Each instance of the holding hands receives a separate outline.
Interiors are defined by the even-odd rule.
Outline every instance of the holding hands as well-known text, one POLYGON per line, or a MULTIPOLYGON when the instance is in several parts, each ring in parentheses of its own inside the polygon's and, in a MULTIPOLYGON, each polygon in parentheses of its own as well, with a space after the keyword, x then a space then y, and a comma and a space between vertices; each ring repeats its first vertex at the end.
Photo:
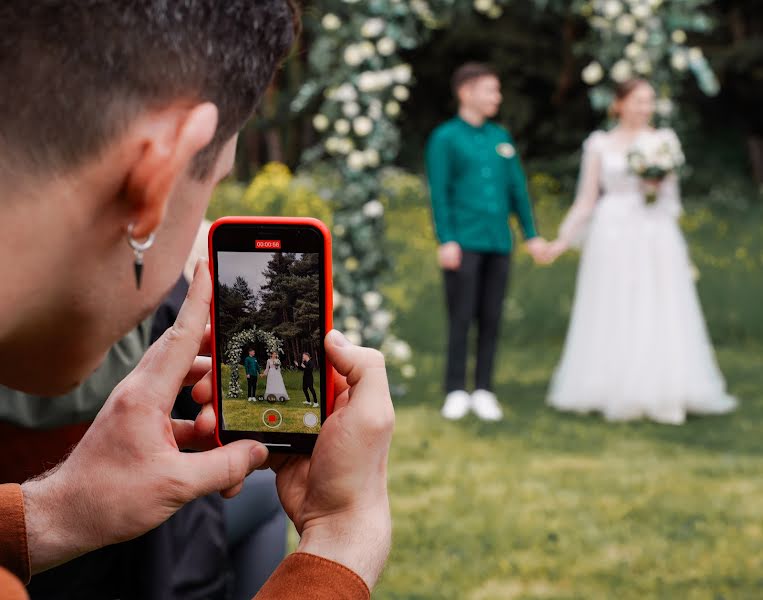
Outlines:
POLYGON ((568 243, 558 238, 550 242, 540 237, 529 239, 526 244, 528 252, 530 253, 537 264, 544 265, 552 264, 560 255, 567 251, 568 247, 568 243))

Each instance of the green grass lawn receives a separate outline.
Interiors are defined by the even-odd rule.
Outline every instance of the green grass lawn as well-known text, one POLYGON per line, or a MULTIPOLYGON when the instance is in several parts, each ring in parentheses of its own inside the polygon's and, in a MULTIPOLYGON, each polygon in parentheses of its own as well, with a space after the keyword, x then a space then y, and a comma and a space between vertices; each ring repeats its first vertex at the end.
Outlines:
MULTIPOLYGON (((320 409, 311 408, 304 404, 305 397, 302 391, 302 372, 298 370, 283 369, 282 373, 289 398, 286 402, 268 402, 263 400, 266 384, 266 378, 258 379, 257 394, 261 400, 255 403, 248 402, 246 398, 247 389, 244 368, 239 366, 239 373, 242 390, 242 398, 228 398, 227 393, 230 374, 228 366, 222 365, 222 388, 224 392, 223 409, 226 429, 238 431, 270 431, 263 422, 263 415, 274 408, 281 415, 282 423, 274 431, 298 433, 315 433, 320 430, 320 426, 310 428, 303 423, 304 415, 309 412, 316 413, 320 422, 320 409)), ((320 394, 320 374, 317 370, 314 374, 314 386, 317 394, 320 394)))
MULTIPOLYGON (((560 414, 544 405, 545 390, 560 352, 574 281, 577 257, 570 255, 551 268, 535 268, 521 251, 515 258, 514 278, 507 302, 496 371, 497 391, 507 414, 503 423, 487 424, 470 417, 456 424, 439 417, 445 339, 443 301, 426 206, 392 205, 387 220, 395 270, 385 290, 399 313, 394 331, 412 344, 417 376, 406 383, 407 393, 395 399, 397 422, 390 462, 390 493, 394 524, 393 551, 373 598, 488 600, 531 599, 763 599, 763 347, 757 310, 763 279, 763 252, 760 239, 760 208, 749 219, 689 213, 685 227, 701 277, 698 284, 721 365, 732 393, 741 398, 741 409, 729 416, 690 419, 684 426, 674 427, 647 423, 609 424, 597 417, 560 414)), ((540 207, 539 219, 554 223, 560 213, 540 207)))
MULTIPOLYGON (((470 417, 456 424, 440 419, 445 338, 442 290, 428 205, 420 178, 403 176, 393 180, 384 200, 392 270, 383 289, 397 316, 393 331, 412 345, 417 376, 406 382, 391 368, 394 389, 405 383, 406 393, 395 397, 397 421, 390 461, 390 494, 394 525, 393 547, 385 573, 373 595, 377 599, 509 600, 514 599, 682 599, 727 600, 763 598, 763 321, 759 314, 763 292, 763 207, 754 204, 743 211, 711 210, 702 198, 686 200, 687 213, 683 223, 699 275, 698 286, 708 324, 731 392, 741 399, 740 409, 730 416, 693 418, 680 428, 647 423, 609 424, 599 418, 559 414, 544 405, 545 390, 560 352, 574 289, 577 257, 571 253, 549 268, 535 268, 524 251, 516 252, 511 290, 506 305, 496 371, 497 391, 507 416, 502 423, 487 424, 470 417)), ((531 180, 541 232, 551 237, 572 194, 541 174, 531 180)))

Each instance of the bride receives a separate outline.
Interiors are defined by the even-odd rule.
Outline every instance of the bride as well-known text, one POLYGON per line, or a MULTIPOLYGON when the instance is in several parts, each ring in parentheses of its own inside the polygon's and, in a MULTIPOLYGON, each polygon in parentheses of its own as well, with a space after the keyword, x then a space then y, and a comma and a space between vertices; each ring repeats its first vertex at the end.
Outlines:
POLYGON ((612 109, 619 123, 609 132, 593 132, 585 142, 580 180, 576 199, 560 228, 558 239, 548 246, 546 259, 551 261, 572 246, 582 245, 576 292, 563 355, 552 380, 547 402, 561 411, 600 412, 609 421, 647 418, 666 424, 683 424, 687 413, 718 414, 733 411, 737 402, 726 393, 725 383, 716 362, 693 281, 687 246, 677 223, 681 208, 677 176, 672 173, 656 184, 656 199, 652 205, 646 203, 646 183, 629 172, 627 154, 637 140, 678 142, 673 130, 650 128, 655 105, 655 91, 645 80, 633 80, 620 86, 612 109))
POLYGON ((274 351, 271 356, 267 361, 263 376, 267 377, 265 394, 265 398, 268 399, 272 396, 281 401, 284 401, 289 399, 281 372, 281 362, 278 357, 278 353, 274 351))

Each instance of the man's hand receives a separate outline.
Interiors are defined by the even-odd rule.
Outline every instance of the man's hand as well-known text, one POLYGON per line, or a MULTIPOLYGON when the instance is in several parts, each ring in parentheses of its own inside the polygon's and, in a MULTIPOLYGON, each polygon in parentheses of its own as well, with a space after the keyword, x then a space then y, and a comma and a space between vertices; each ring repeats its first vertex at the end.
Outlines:
POLYGON ((457 242, 447 242, 439 246, 438 251, 438 260, 441 268, 445 270, 457 270, 460 268, 462 260, 462 250, 460 246, 457 242))
POLYGON ((302 537, 297 550, 321 556, 343 564, 361 576, 371 589, 380 575, 389 550, 391 541, 391 522, 387 492, 387 462, 394 422, 394 413, 388 387, 384 358, 378 351, 353 345, 339 332, 331 331, 325 341, 327 356, 336 369, 334 411, 324 423, 311 457, 271 457, 270 464, 277 474, 278 492, 285 509, 302 537))
POLYGON ((547 264, 547 258, 546 254, 548 243, 543 237, 534 237, 526 242, 526 248, 537 264, 547 264))
POLYGON ((170 413, 179 389, 185 385, 193 385, 204 376, 203 388, 211 390, 210 358, 198 356, 208 351, 209 335, 205 331, 212 288, 206 261, 200 261, 186 300, 175 323, 149 350, 134 371, 115 388, 91 427, 69 457, 57 468, 40 478, 23 484, 28 544, 33 573, 39 572, 97 548, 136 537, 158 526, 190 500, 219 490, 229 497, 239 492, 245 476, 264 462, 268 455, 266 447, 254 441, 238 441, 224 447, 196 453, 180 453, 179 447, 199 448, 212 446, 215 419, 211 404, 205 405, 195 422, 171 419, 170 413))
POLYGON ((564 240, 558 239, 549 243, 546 250, 545 257, 548 264, 552 263, 561 255, 569 249, 568 245, 564 240))

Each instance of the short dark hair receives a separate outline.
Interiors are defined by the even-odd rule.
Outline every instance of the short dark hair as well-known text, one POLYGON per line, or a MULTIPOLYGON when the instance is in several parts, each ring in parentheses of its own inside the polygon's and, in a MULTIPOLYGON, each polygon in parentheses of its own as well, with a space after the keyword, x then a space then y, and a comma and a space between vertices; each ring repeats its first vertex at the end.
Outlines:
POLYGON ((498 78, 497 72, 490 66, 486 64, 477 62, 468 62, 456 69, 451 78, 451 88, 454 95, 456 95, 461 87, 468 82, 482 77, 489 76, 498 78))
POLYGON ((222 146, 251 115, 277 67, 297 35, 298 17, 289 0, 108 0, 4 0, 0 5, 0 124, 0 165, 40 173, 70 169, 99 153, 112 139, 121 134, 143 109, 158 108, 180 99, 214 102, 219 112, 217 131, 211 143, 198 154, 193 165, 193 176, 206 178, 222 146))
POLYGON ((303 354, 308 355, 306 356, 311 357, 311 353, 308 351, 303 351, 303 354))

